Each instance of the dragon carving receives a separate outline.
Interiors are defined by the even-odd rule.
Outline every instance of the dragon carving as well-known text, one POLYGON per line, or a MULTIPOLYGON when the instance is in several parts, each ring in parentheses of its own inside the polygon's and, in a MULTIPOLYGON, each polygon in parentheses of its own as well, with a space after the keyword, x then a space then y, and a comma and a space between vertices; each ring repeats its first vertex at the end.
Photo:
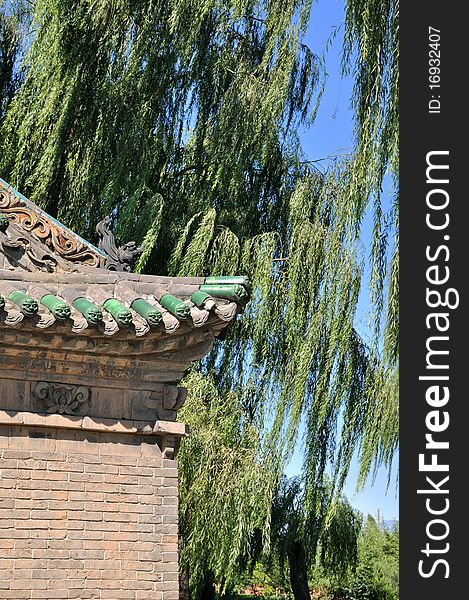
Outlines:
POLYGON ((108 216, 96 225, 96 230, 100 238, 98 244, 98 248, 106 254, 107 258, 104 268, 114 271, 131 271, 136 261, 143 252, 144 246, 139 246, 133 241, 128 242, 120 247, 109 227, 111 219, 108 216))

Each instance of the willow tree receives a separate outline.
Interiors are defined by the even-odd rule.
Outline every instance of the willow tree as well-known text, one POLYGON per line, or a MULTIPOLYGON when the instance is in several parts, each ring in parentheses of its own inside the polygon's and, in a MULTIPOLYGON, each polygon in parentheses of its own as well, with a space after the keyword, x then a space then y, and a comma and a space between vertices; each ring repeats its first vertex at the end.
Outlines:
POLYGON ((356 214, 358 225, 369 206, 373 209, 374 221, 371 254, 370 300, 374 307, 374 348, 379 347, 381 351, 379 358, 386 381, 394 380, 394 393, 375 403, 362 441, 360 482, 362 486, 374 462, 374 473, 380 463, 390 464, 398 444, 397 372, 399 360, 399 315, 398 302, 399 280, 399 203, 398 193, 399 155, 399 0, 345 0, 345 26, 343 64, 344 72, 353 75, 355 83, 352 102, 355 115, 355 131, 356 145, 353 157, 352 169, 354 174, 351 195, 357 199, 356 214), (383 184, 387 185, 393 204, 386 210, 383 206, 383 184), (386 184, 386 173, 390 181, 386 184))
MULTIPOLYGON (((305 421, 305 480, 312 507, 327 464, 334 465, 336 488, 340 491, 355 448, 361 448, 363 477, 380 463, 390 465, 397 444, 396 271, 393 267, 388 312, 383 297, 387 272, 380 193, 386 163, 396 164, 390 153, 396 123, 387 117, 389 84, 394 95, 397 81, 387 73, 394 67, 396 3, 387 1, 346 3, 346 62, 357 67, 357 133, 372 118, 379 117, 378 124, 359 135, 355 154, 321 173, 311 167, 301 150, 297 129, 312 124, 325 79, 323 62, 302 42, 311 11, 311 0, 151 0, 32 0, 24 13, 19 0, 1 4, 3 16, 18 10, 17 45, 4 50, 18 67, 7 72, 8 86, 19 72, 22 82, 8 104, 0 131, 0 169, 3 177, 53 215, 92 241, 97 220, 111 213, 119 237, 144 241, 146 249, 137 267, 141 271, 171 275, 246 274, 252 279, 252 301, 227 337, 201 366, 244 427, 255 414, 261 447, 251 453, 252 434, 238 438, 241 450, 246 443, 253 473, 266 456, 276 459, 265 462, 274 482, 297 441, 300 422, 305 421), (377 315, 389 314, 384 359, 378 336, 368 347, 353 326, 364 266, 359 246, 361 224, 370 197, 375 208, 373 295, 377 315)), ((242 514, 233 526, 247 540, 257 526, 242 514)), ((261 487, 259 501, 268 505, 270 494, 261 487)), ((247 511, 250 505, 233 501, 233 509, 247 511)), ((204 568, 194 551, 195 573, 204 568)), ((238 556, 230 556, 233 566, 244 551, 240 540, 238 556)), ((232 449, 222 430, 220 444, 232 449)), ((199 501, 200 511, 212 508, 199 501)))
POLYGON ((18 2, 13 5, 9 5, 5 0, 0 0, 0 125, 2 122, 8 107, 16 92, 21 82, 21 74, 18 63, 22 46, 23 37, 25 33, 28 20, 28 11, 24 9, 23 2, 18 2))
POLYGON ((358 541, 361 525, 361 514, 352 508, 345 497, 337 497, 331 504, 328 480, 318 487, 317 504, 313 507, 306 500, 305 491, 300 478, 296 477, 289 480, 283 478, 273 504, 272 517, 273 548, 271 554, 277 558, 281 570, 288 574, 291 584, 294 600, 310 600, 309 577, 312 567, 319 566, 323 568, 324 572, 334 577, 343 577, 354 570, 358 560, 358 541))
POLYGON ((232 589, 256 550, 262 549, 269 536, 269 514, 275 491, 268 465, 260 460, 260 439, 259 414, 248 414, 244 403, 236 391, 224 395, 206 374, 192 372, 188 378, 189 397, 181 413, 181 418, 188 423, 191 433, 179 452, 180 506, 179 527, 180 531, 181 599, 186 600, 192 588, 194 600, 210 600, 215 597, 214 581, 218 582, 222 589, 232 589))

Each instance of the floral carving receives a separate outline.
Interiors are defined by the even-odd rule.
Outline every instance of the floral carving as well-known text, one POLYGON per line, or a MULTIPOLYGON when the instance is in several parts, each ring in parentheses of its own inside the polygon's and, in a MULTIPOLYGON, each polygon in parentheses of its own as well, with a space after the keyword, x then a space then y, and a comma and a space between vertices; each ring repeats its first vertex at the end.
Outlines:
POLYGON ((51 251, 64 259, 72 262, 85 264, 89 266, 98 267, 103 260, 102 256, 90 246, 86 244, 45 213, 31 206, 11 189, 6 187, 0 181, 0 212, 9 218, 11 222, 19 225, 23 230, 31 233, 51 251))
POLYGON ((58 383, 37 382, 33 395, 38 399, 44 400, 47 407, 45 412, 50 413, 68 414, 71 415, 75 414, 78 407, 84 402, 89 400, 90 394, 89 388, 82 386, 70 386, 58 383))

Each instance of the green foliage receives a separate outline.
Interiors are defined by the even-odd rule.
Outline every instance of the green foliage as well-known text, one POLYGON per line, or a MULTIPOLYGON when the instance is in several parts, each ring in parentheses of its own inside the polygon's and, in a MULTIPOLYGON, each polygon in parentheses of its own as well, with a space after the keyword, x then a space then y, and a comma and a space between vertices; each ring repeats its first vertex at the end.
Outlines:
POLYGON ((206 572, 212 572, 216 580, 224 586, 233 587, 256 543, 259 532, 269 535, 269 508, 272 496, 272 475, 268 472, 260 453, 259 432, 253 419, 244 410, 242 396, 232 392, 228 398, 221 395, 211 377, 192 372, 185 381, 189 391, 188 399, 180 414, 180 419, 189 425, 191 433, 183 442, 179 453, 180 467, 180 526, 183 538, 180 559, 182 567, 190 565, 191 589, 199 590, 206 572))
POLYGON ((14 87, 13 72, 14 60, 16 52, 16 40, 15 31, 7 15, 0 13, 0 116, 3 116, 13 94, 14 87))
POLYGON ((0 0, 0 126, 10 104, 22 81, 22 73, 18 68, 18 62, 21 57, 21 48, 28 20, 28 12, 24 4, 23 0, 19 0, 14 3, 7 2, 7 0, 0 0))
POLYGON ((282 478, 280 489, 272 507, 272 548, 270 565, 277 559, 281 570, 285 574, 289 572, 292 578, 292 557, 291 550, 295 544, 301 544, 304 551, 306 574, 319 565, 322 572, 333 578, 344 578, 356 565, 358 558, 358 550, 357 546, 361 523, 359 515, 350 505, 345 497, 332 498, 332 489, 330 483, 326 482, 321 486, 316 486, 315 505, 307 501, 309 490, 305 490, 299 478, 290 479, 282 478))
POLYGON ((151 195, 160 192, 167 204, 163 245, 165 251, 155 266, 162 271, 178 233, 196 212, 212 207, 221 210, 223 222, 239 236, 249 235, 275 206, 292 160, 284 162, 284 149, 296 146, 294 126, 309 118, 321 70, 317 58, 299 44, 300 31, 307 25, 309 1, 241 2, 209 1, 203 6, 182 0, 148 2, 37 0, 31 5, 34 34, 30 46, 24 39, 26 79, 9 112, 3 131, 5 146, 0 168, 6 177, 33 200, 68 223, 91 236, 96 221, 111 208, 119 207, 128 235, 133 236, 138 223, 125 219, 125 215, 136 215, 151 195))
POLYGON ((144 249, 135 266, 134 271, 140 273, 144 271, 152 252, 156 246, 163 218, 164 200, 160 194, 155 194, 148 204, 151 212, 149 216, 149 221, 151 224, 144 235, 142 243, 144 249))
POLYGON ((344 71, 353 74, 355 82, 353 101, 355 112, 356 149, 353 161, 355 195, 363 203, 361 214, 365 211, 367 199, 371 196, 374 212, 374 230, 372 250, 372 299, 375 305, 375 331, 378 336, 380 329, 380 319, 384 310, 384 281, 389 276, 387 312, 384 346, 384 356, 387 362, 394 364, 398 361, 398 240, 399 220, 397 190, 399 162, 399 128, 398 124, 399 90, 399 0, 345 0, 344 71), (389 216, 384 215, 381 198, 384 176, 388 169, 393 179, 396 197, 389 216), (389 231, 393 231, 395 236, 389 270, 387 274, 386 254, 389 231))
POLYGON ((314 589, 315 597, 324 600, 399 600, 399 529, 396 523, 390 528, 379 529, 370 515, 363 526, 360 519, 355 525, 360 525, 357 548, 358 552, 353 561, 349 562, 347 569, 336 569, 334 562, 328 564, 321 559, 323 552, 319 543, 315 562, 309 565, 309 573, 310 589, 314 589))
POLYGON ((345 600, 397 600, 399 596, 399 531, 396 525, 391 530, 378 528, 373 518, 369 516, 367 521, 361 533, 359 547, 359 561, 357 570, 349 585, 345 589, 345 600))

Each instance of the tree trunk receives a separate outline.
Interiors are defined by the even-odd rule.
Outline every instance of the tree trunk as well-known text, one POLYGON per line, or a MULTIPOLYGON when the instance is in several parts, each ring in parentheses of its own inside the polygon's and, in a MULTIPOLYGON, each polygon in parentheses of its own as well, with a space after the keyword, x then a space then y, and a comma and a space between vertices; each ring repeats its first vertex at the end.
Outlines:
POLYGON ((310 600, 310 596, 308 584, 306 560, 303 545, 299 542, 293 542, 288 550, 288 557, 290 572, 290 581, 295 600, 310 600))
POLYGON ((181 570, 179 577, 179 596, 180 600, 191 600, 190 596, 189 579, 189 566, 187 565, 181 570))
POLYGON ((199 596, 200 600, 215 600, 215 592, 214 577, 212 572, 205 573, 205 575, 201 592, 199 596))

